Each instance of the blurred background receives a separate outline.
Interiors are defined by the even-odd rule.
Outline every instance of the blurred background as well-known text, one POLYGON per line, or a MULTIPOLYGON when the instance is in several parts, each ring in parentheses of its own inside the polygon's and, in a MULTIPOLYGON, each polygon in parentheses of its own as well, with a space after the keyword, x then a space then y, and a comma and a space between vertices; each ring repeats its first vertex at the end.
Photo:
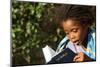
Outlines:
MULTIPOLYGON (((44 56, 42 50, 42 48, 46 46, 47 45, 48 45, 55 50, 56 50, 56 49, 58 45, 61 40, 65 35, 61 28, 58 25, 53 17, 54 17, 55 11, 53 10, 57 9, 55 8, 60 6, 63 4, 47 3, 31 2, 25 2, 13 0, 12 3, 11 11, 12 15, 11 32, 11 36, 12 42, 11 40, 12 50, 11 56, 12 60, 12 64, 13 66, 22 65, 34 65, 45 64, 45 61, 44 56)), ((94 15, 94 18, 96 14, 94 13, 96 12, 95 9, 97 8, 93 7, 92 6, 91 10, 94 15)), ((92 27, 96 28, 95 23, 94 23, 92 27)))

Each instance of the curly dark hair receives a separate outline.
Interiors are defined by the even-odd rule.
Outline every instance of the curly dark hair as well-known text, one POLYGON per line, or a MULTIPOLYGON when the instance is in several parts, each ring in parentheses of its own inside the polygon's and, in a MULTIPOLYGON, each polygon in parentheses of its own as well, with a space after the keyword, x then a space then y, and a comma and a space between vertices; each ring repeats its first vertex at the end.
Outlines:
POLYGON ((93 25, 91 24, 96 21, 95 20, 96 15, 95 17, 96 13, 95 15, 96 9, 95 11, 96 7, 97 6, 93 6, 79 5, 64 5, 66 4, 62 5, 56 8, 55 13, 55 18, 53 18, 57 21, 55 22, 59 22, 61 24, 62 21, 66 21, 68 19, 72 19, 77 20, 83 23, 85 23, 91 25, 93 25), (93 11, 93 12, 92 13, 92 11, 93 11))

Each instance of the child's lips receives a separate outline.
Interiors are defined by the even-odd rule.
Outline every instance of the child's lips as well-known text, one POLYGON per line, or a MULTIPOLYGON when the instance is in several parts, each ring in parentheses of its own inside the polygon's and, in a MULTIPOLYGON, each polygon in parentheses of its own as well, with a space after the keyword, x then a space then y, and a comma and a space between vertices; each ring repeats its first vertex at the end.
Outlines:
POLYGON ((77 45, 79 43, 77 42, 73 44, 77 45))
POLYGON ((76 44, 79 44, 79 41, 75 41, 72 43, 76 44))

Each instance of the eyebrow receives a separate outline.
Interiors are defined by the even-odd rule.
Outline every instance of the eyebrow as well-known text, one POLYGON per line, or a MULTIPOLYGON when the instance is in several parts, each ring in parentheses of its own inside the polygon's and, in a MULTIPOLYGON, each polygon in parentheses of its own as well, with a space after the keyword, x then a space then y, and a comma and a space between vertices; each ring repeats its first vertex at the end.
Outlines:
MULTIPOLYGON (((75 27, 74 27, 69 31, 73 31, 75 29, 79 29, 75 27)), ((68 29, 63 30, 67 32, 68 32, 68 29)))
POLYGON ((73 28, 75 29, 71 29, 71 32, 73 30, 77 30, 79 28, 73 28))
POLYGON ((73 28, 75 29, 71 29, 73 30, 77 30, 79 28, 73 28))

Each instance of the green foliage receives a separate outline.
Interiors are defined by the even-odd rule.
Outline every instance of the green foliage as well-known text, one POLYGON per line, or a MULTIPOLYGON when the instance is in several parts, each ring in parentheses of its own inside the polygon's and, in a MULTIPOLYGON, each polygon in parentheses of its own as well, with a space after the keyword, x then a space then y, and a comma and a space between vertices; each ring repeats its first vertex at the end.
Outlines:
MULTIPOLYGON (((47 22, 43 22, 45 18, 47 12, 51 10, 51 9, 55 7, 55 5, 53 4, 40 3, 24 2, 19 2, 14 0, 12 4, 12 53, 13 61, 13 65, 35 64, 40 64, 44 63, 44 59, 42 53, 43 55, 41 48, 42 48, 47 44, 55 49, 55 46, 57 46, 57 44, 61 39, 63 36, 60 35, 60 29, 56 26, 58 25, 51 25, 51 29, 54 31, 50 32, 49 33, 49 29, 48 27, 49 25, 44 26, 43 27, 43 23, 45 25, 46 23, 47 22), (48 32, 44 31, 47 30, 48 30, 48 32), (44 27, 44 29, 41 28, 44 27), (27 62, 22 62, 25 61, 27 62)), ((52 19, 49 15, 46 19, 50 19, 47 21, 52 21, 52 19)))

